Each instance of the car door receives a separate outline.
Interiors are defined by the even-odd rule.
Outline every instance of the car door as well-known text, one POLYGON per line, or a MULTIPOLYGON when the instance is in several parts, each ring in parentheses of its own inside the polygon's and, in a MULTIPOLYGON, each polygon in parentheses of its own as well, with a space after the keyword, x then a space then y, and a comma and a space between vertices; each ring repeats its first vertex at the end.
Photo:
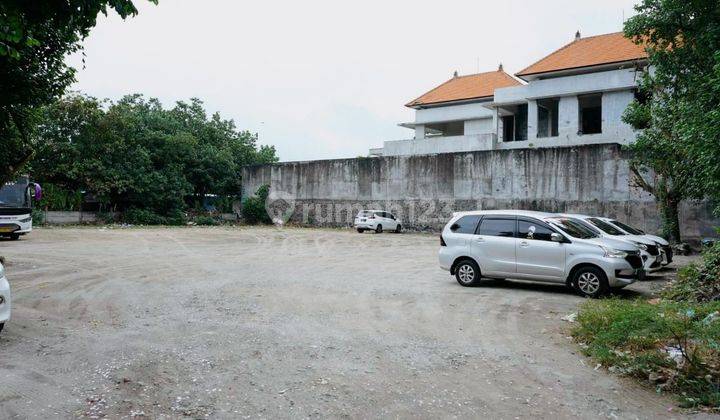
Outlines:
POLYGON ((457 220, 449 227, 448 232, 443 232, 443 237, 447 244, 455 250, 456 256, 471 256, 470 253, 469 242, 474 236, 481 217, 480 215, 467 215, 461 217, 457 220))
POLYGON ((565 276, 566 247, 564 243, 551 241, 551 234, 557 232, 548 225, 540 221, 530 218, 518 218, 518 237, 516 255, 516 260, 518 277, 541 280, 564 282, 565 276))
POLYGON ((471 240, 471 249, 472 255, 479 264, 483 275, 512 276, 516 275, 516 216, 484 216, 471 240))
POLYGON ((392 230, 396 230, 398 222, 397 222, 396 218, 392 213, 386 212, 386 216, 388 221, 388 228, 392 230))
POLYGON ((375 213, 376 221, 376 227, 378 224, 382 226, 384 230, 389 230, 388 224, 385 216, 385 212, 381 212, 379 211, 375 213))

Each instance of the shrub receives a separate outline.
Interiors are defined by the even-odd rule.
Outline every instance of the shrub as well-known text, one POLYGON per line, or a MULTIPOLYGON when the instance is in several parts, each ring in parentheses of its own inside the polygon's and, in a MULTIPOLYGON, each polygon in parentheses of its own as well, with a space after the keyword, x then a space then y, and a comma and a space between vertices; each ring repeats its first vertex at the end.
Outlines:
POLYGON ((145 209, 131 208, 124 212, 123 217, 123 221, 128 224, 147 225, 161 225, 167 223, 167 218, 145 209))
POLYGON ((263 223, 266 224, 271 224, 272 222, 265 207, 266 201, 269 194, 269 185, 263 185, 256 190, 256 195, 248 198, 244 200, 242 208, 242 215, 246 223, 251 224, 263 223))
POLYGON ((213 226, 218 224, 218 223, 213 217, 206 215, 199 215, 194 218, 194 222, 198 225, 203 226, 213 226))
POLYGON ((96 220, 100 222, 105 224, 109 224, 114 223, 115 219, 113 213, 100 211, 102 212, 96 212, 96 220))
POLYGON ((663 296, 674 301, 705 302, 720 300, 720 242, 716 242, 711 246, 705 249, 702 254, 702 259, 700 263, 692 263, 680 269, 676 280, 664 291, 663 296))
POLYGON ((186 217, 185 213, 178 209, 172 209, 168 213, 164 218, 164 224, 177 226, 180 225, 185 225, 187 221, 187 217, 186 217))
POLYGON ((643 379, 657 386, 658 391, 663 390, 678 394, 682 405, 688 407, 703 406, 716 411, 720 409, 720 301, 701 304, 663 300, 654 304, 642 300, 632 301, 617 299, 607 299, 598 301, 589 301, 582 305, 573 334, 583 347, 584 352, 613 371, 643 379))
POLYGON ((45 215, 44 211, 40 210, 41 209, 34 208, 31 215, 32 217, 32 221, 34 225, 40 225, 44 223, 45 219, 45 215))
POLYGON ((83 194, 79 191, 73 191, 62 188, 50 183, 45 183, 41 186, 43 187, 42 198, 38 204, 37 207, 52 211, 79 211, 83 200, 83 194))

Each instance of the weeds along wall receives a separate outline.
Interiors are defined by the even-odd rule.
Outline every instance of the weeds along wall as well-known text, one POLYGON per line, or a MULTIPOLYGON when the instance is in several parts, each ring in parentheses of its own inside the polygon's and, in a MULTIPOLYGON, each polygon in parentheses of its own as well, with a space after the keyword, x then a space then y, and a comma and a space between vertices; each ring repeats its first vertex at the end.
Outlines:
MULTIPOLYGON (((652 196, 632 186, 627 152, 614 144, 569 147, 483 151, 411 156, 397 156, 291 162, 244 167, 242 176, 243 196, 252 195, 262 184, 270 185, 270 195, 266 204, 269 213, 277 221, 323 226, 348 226, 359 209, 386 209, 398 215, 406 229, 439 230, 455 211, 482 209, 525 209, 545 211, 594 214, 620 218, 649 232, 658 232, 659 226, 658 209, 652 196)), ((716 235, 713 227, 719 223, 713 219, 708 205, 686 203, 681 210, 681 227, 684 235, 689 239, 716 235)))

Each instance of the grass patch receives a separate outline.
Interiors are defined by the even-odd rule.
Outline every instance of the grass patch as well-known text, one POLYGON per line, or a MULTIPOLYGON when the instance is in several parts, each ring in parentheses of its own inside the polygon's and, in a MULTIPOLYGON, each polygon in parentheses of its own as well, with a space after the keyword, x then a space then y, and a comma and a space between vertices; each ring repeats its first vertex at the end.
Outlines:
POLYGON ((669 300, 631 301, 614 298, 612 299, 588 301, 583 304, 577 318, 577 323, 572 333, 587 355, 595 359, 614 372, 638 378, 655 387, 659 391, 665 391, 677 394, 683 407, 701 408, 720 412, 720 302, 678 302, 669 300))

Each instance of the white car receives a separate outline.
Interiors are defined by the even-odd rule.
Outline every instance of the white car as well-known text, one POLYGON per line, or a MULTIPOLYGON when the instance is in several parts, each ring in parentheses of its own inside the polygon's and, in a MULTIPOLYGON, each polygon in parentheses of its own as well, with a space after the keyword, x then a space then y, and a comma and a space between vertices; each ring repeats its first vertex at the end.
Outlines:
MULTIPOLYGON (((10 238, 16 241, 22 235, 24 235, 32 231, 32 217, 28 214, 21 214, 19 215, 0 215, 0 236, 10 238)), ((2 210, 0 207, 0 214, 2 214, 2 210)))
POLYGON ((11 311, 11 293, 9 283, 5 277, 4 270, 4 266, 0 262, 0 332, 3 330, 5 322, 6 322, 10 319, 11 311))
POLYGON ((607 218, 600 218, 615 226, 622 231, 628 234, 640 236, 647 238, 656 242, 660 246, 663 257, 663 265, 667 265, 671 263, 673 258, 673 252, 669 242, 660 236, 648 234, 641 230, 630 226, 615 219, 607 218))
POLYGON ((511 278, 544 282, 566 284, 585 296, 598 297, 606 293, 611 288, 622 288, 645 276, 638 247, 626 242, 601 237, 582 223, 555 214, 527 211, 476 211, 456 213, 442 231, 439 258, 440 267, 454 275, 462 286, 475 286, 483 277, 499 279, 511 278))
POLYGON ((360 234, 367 230, 372 230, 378 233, 382 233, 384 230, 393 231, 400 234, 402 227, 400 220, 394 215, 392 213, 380 210, 363 210, 359 212, 354 221, 354 226, 360 234))
POLYGON ((603 218, 579 214, 563 214, 563 216, 574 218, 588 224, 590 228, 594 230, 603 237, 613 239, 629 242, 637 246, 640 250, 644 268, 648 272, 654 272, 662 268, 663 257, 661 249, 656 242, 648 238, 638 235, 629 234, 609 223, 603 218))

